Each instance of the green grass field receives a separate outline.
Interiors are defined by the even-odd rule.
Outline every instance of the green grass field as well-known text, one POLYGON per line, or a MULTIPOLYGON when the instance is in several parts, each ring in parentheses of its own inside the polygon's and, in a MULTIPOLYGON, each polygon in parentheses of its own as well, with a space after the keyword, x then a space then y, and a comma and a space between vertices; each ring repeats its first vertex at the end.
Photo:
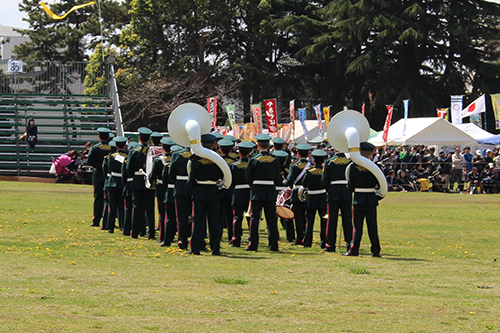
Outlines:
POLYGON ((426 193, 390 193, 379 205, 379 227, 383 259, 369 256, 369 241, 365 231, 360 257, 345 257, 337 253, 322 253, 317 241, 310 250, 281 242, 279 253, 271 253, 265 245, 265 225, 261 226, 261 244, 258 252, 253 253, 223 245, 221 258, 209 255, 193 256, 174 248, 160 248, 156 242, 143 239, 135 240, 89 227, 92 215, 92 187, 79 185, 0 182, 0 332, 398 332, 500 332, 500 247, 499 196, 426 193))

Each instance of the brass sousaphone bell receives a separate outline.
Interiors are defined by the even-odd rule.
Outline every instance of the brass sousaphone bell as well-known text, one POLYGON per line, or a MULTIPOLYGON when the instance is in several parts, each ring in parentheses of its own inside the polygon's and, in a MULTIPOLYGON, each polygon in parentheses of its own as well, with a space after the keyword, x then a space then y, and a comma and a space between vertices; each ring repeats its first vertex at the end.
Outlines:
MULTIPOLYGON (((212 122, 209 114, 206 109, 199 105, 194 103, 187 103, 179 106, 173 110, 169 117, 167 127, 172 139, 177 143, 183 146, 191 148, 192 152, 198 156, 211 160, 223 171, 223 183, 226 188, 230 187, 232 180, 232 175, 229 167, 222 157, 213 151, 202 146, 201 141, 201 135, 210 133, 211 126, 212 122)), ((188 163, 188 173, 191 171, 188 163)))
MULTIPOLYGON (((383 197, 387 194, 388 189, 387 182, 381 169, 374 163, 360 154, 360 142, 364 142, 368 140, 369 136, 370 128, 368 120, 360 112, 352 110, 346 110, 338 113, 330 120, 330 124, 327 131, 328 136, 328 140, 335 149, 340 152, 349 153, 351 160, 355 163, 369 170, 378 180, 380 187, 376 194, 383 197)), ((346 171, 346 179, 350 179, 348 177, 349 167, 346 171)))

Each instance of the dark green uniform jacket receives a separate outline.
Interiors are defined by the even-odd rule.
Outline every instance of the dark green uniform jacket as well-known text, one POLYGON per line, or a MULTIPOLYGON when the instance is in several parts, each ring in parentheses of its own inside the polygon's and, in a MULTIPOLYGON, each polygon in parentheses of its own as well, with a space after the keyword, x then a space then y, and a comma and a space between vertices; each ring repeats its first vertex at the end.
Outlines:
POLYGON ((107 187, 117 188, 118 189, 122 189, 124 186, 122 171, 122 167, 128 156, 126 152, 122 150, 116 152, 109 155, 107 159, 107 166, 106 168, 108 173, 110 173, 110 176, 108 180, 107 187))
POLYGON ((350 167, 350 171, 348 183, 348 187, 350 191, 354 193, 353 205, 378 206, 378 202, 381 198, 374 193, 376 192, 356 192, 355 189, 374 189, 379 187, 379 184, 375 176, 367 169, 361 166, 352 163, 350 167))
POLYGON ((346 158, 345 153, 336 153, 333 157, 325 162, 323 175, 322 178, 324 186, 328 192, 328 201, 352 201, 352 193, 348 190, 347 185, 347 181, 345 178, 345 171, 347 167, 351 162, 351 160, 346 158))
POLYGON ((274 184, 279 178, 281 169, 279 159, 271 154, 267 151, 261 151, 259 154, 249 160, 246 172, 247 183, 251 185, 251 195, 250 200, 276 201, 276 189, 274 184), (269 181, 273 183, 270 185, 263 185, 255 184, 254 181, 269 181))
POLYGON ((189 186, 187 181, 188 177, 187 168, 187 164, 192 155, 190 149, 186 149, 173 153, 168 173, 169 177, 169 182, 175 184, 174 195, 175 197, 179 196, 188 197, 192 197, 192 188, 189 186))
POLYGON ((230 167, 232 175, 232 183, 231 187, 233 190, 232 205, 248 205, 250 198, 250 186, 249 186, 245 175, 248 164, 248 158, 243 158, 231 164, 230 167), (238 189, 235 188, 238 186, 238 189))
POLYGON ((144 177, 146 176, 136 174, 141 168, 145 172, 146 168, 145 163, 146 165, 146 156, 148 149, 148 145, 142 145, 135 148, 130 151, 126 168, 127 168, 127 175, 134 178, 131 185, 131 190, 141 190, 146 189, 145 184, 144 177))
POLYGON ((325 208, 327 207, 327 196, 326 191, 323 185, 322 178, 323 170, 314 166, 307 169, 303 179, 303 186, 308 189, 308 193, 305 206, 308 209, 312 208, 316 209, 325 208))
POLYGON ((189 176, 189 183, 193 190, 193 195, 191 199, 205 201, 205 202, 218 201, 221 197, 220 192, 217 186, 212 184, 209 185, 197 183, 201 181, 207 181, 216 182, 224 177, 220 168, 211 160, 197 156, 192 157, 191 172, 189 176))
POLYGON ((303 181, 303 177, 295 184, 295 188, 292 187, 294 187, 294 183, 297 178, 302 172, 303 170, 306 166, 308 161, 307 158, 302 158, 299 160, 290 167, 290 172, 288 175, 285 185, 291 187, 289 188, 293 188, 291 201, 292 203, 299 202, 300 202, 298 195, 298 190, 299 186, 301 186, 303 181))
POLYGON ((93 167, 93 182, 105 181, 105 176, 102 169, 104 158, 106 156, 111 152, 111 147, 106 141, 102 141, 99 143, 94 145, 90 148, 88 156, 87 163, 93 167))

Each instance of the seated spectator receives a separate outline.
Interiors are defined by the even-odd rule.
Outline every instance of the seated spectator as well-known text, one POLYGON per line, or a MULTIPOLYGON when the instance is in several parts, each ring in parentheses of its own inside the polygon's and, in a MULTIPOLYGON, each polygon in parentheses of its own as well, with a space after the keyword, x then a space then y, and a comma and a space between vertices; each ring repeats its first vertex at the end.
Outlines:
POLYGON ((396 177, 396 173, 394 170, 390 170, 389 174, 386 178, 388 186, 388 190, 391 191, 401 191, 402 189, 402 187, 400 186, 396 177))
POLYGON ((431 188, 433 192, 450 193, 450 189, 446 187, 446 183, 444 177, 440 175, 440 171, 434 171, 432 175, 433 175, 432 182, 432 188, 431 188))
POLYGON ((481 187, 481 180, 479 172, 478 174, 478 170, 477 166, 473 166, 472 171, 467 174, 467 191, 470 195, 471 194, 475 193, 477 189, 481 187))
POLYGON ((413 176, 417 179, 427 178, 430 176, 429 171, 428 169, 424 169, 421 163, 417 163, 415 168, 413 172, 413 176))
POLYGON ((442 149, 439 154, 439 170, 442 177, 444 177, 445 181, 445 186, 446 188, 450 188, 451 167, 452 157, 452 152, 448 152, 448 154, 446 154, 442 149))
POLYGON ((397 178, 399 186, 402 187, 403 191, 415 191, 415 185, 413 181, 411 180, 410 179, 405 170, 401 169, 397 172, 398 176, 397 178))
POLYGON ((488 163, 485 167, 481 173, 480 178, 484 188, 483 193, 493 193, 493 187, 496 183, 495 175, 493 169, 494 171, 494 167, 493 163, 488 163))
POLYGON ((477 149, 476 154, 472 159, 473 166, 476 166, 479 173, 484 169, 484 159, 480 150, 478 150, 477 149))

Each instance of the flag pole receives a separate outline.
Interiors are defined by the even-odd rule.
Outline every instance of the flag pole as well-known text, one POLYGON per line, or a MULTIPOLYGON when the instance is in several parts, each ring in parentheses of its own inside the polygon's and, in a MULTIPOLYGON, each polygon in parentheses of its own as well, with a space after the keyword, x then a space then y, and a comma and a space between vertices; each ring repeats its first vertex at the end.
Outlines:
POLYGON ((102 19, 101 14, 101 0, 98 0, 98 13, 99 17, 100 33, 100 39, 102 55, 102 60, 103 64, 105 62, 104 55, 103 35, 102 19))

